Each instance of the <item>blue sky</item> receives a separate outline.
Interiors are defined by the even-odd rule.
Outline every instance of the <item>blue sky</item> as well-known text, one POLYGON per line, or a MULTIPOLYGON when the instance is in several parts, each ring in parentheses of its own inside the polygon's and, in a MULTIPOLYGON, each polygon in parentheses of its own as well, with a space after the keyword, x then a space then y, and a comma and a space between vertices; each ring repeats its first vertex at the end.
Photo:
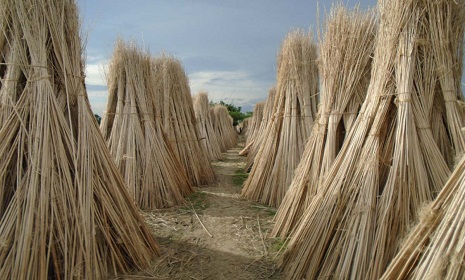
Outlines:
MULTIPOLYGON (((182 61, 190 82, 192 95, 202 90, 209 92, 209 99, 217 102, 221 100, 242 107, 244 112, 251 111, 255 103, 266 99, 268 89, 274 85, 276 80, 276 59, 281 43, 288 32, 296 28, 317 31, 317 7, 319 6, 320 14, 329 9, 334 1, 326 0, 228 0, 135 0, 131 1, 113 0, 78 0, 83 26, 83 33, 86 39, 86 83, 90 101, 94 112, 101 116, 106 107, 107 93, 104 70, 111 58, 116 37, 135 41, 155 55, 163 51, 173 54, 182 61)), ((358 3, 364 8, 376 6, 376 0, 346 1, 347 6, 352 7, 358 3)))

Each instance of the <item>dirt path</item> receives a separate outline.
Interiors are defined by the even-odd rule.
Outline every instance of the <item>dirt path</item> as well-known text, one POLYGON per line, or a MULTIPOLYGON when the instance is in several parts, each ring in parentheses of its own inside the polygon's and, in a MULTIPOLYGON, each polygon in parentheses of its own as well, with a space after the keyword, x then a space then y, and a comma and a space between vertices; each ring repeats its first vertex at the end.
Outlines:
POLYGON ((243 171, 245 159, 238 154, 245 144, 241 140, 238 146, 223 154, 225 159, 212 163, 217 177, 217 183, 197 189, 195 193, 188 198, 186 205, 165 210, 145 213, 149 225, 153 228, 157 240, 161 247, 163 256, 151 269, 123 279, 276 279, 280 279, 281 275, 276 268, 276 256, 279 252, 281 244, 278 240, 264 238, 270 229, 275 209, 265 207, 248 201, 240 197, 242 184, 247 176, 243 171))

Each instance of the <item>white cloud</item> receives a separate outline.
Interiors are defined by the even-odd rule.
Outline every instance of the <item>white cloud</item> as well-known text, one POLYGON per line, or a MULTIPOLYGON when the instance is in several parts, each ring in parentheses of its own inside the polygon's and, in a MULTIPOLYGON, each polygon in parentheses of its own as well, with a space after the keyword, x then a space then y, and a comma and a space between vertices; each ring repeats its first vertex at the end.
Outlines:
POLYGON ((105 109, 106 109, 107 105, 108 92, 106 88, 107 86, 104 73, 104 65, 106 65, 106 61, 101 60, 93 64, 86 64, 86 78, 87 94, 93 113, 102 116, 105 109))
POLYGON ((85 81, 87 86, 87 92, 90 104, 93 112, 101 116, 103 115, 103 112, 106 108, 108 93, 106 87, 107 87, 103 68, 104 69, 106 62, 101 60, 93 64, 87 64, 85 69, 86 75, 85 81))
MULTIPOLYGON (((251 78, 249 74, 243 71, 201 71, 192 73, 189 76, 191 92, 194 95, 202 91, 208 92, 209 100, 216 102, 222 101, 242 107, 244 112, 252 110, 254 104, 259 100, 265 100, 267 96, 270 85, 261 84, 251 78)), ((100 65, 89 65, 86 69, 87 74, 86 81, 87 85, 92 86, 104 86, 104 89, 93 90, 88 88, 88 95, 92 108, 93 112, 102 116, 106 106, 108 95, 106 85, 100 77, 103 75, 100 65)))
POLYGON ((252 79, 249 74, 243 71, 202 71, 191 73, 189 77, 192 95, 196 94, 200 91, 204 91, 208 92, 210 100, 216 102, 221 100, 241 107, 253 105, 255 99, 262 97, 266 98, 270 85, 263 85, 252 79))
POLYGON ((106 109, 106 103, 100 102, 96 103, 91 103, 91 109, 93 113, 98 115, 102 117, 104 116, 104 112, 106 109))
POLYGON ((108 94, 107 90, 88 90, 87 92, 89 99, 96 99, 100 98, 100 99, 104 98, 106 99, 108 94))
POLYGON ((102 51, 97 52, 95 51, 89 50, 89 52, 86 52, 86 63, 91 64, 99 64, 106 63, 107 59, 105 58, 101 52, 102 51))
POLYGON ((103 112, 105 111, 106 107, 106 103, 102 103, 98 102, 100 103, 92 103, 91 106, 92 111, 94 114, 98 114, 99 116, 103 117, 104 113, 103 112))
POLYGON ((103 113, 106 108, 107 104, 108 94, 107 90, 93 90, 87 89, 87 93, 91 107, 93 112, 98 115, 103 116, 103 113))
POLYGON ((106 84, 104 72, 104 68, 103 64, 88 64, 85 71, 86 73, 86 78, 85 80, 87 85, 102 86, 106 86, 106 84))

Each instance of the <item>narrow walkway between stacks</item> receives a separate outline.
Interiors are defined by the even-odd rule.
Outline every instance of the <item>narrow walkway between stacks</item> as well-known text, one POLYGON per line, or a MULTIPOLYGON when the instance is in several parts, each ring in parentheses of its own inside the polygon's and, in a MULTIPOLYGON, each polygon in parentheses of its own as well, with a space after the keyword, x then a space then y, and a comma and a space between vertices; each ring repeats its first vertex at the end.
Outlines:
POLYGON ((277 269, 278 256, 283 243, 277 239, 267 239, 266 234, 271 230, 272 222, 276 209, 263 206, 246 200, 240 196, 242 185, 248 174, 244 173, 245 158, 238 155, 244 147, 244 137, 241 135, 237 146, 223 154, 225 159, 212 163, 217 179, 216 184, 197 188, 195 193, 188 197, 186 205, 162 210, 144 213, 148 224, 153 228, 157 241, 160 245, 163 255, 149 270, 122 277, 126 279, 282 279, 281 273, 277 269))

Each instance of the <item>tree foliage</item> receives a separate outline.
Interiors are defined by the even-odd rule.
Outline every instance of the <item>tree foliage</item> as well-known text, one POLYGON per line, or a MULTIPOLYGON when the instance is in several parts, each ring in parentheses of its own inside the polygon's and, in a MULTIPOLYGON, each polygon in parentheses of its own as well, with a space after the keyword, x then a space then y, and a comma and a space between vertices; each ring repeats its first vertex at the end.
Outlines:
POLYGON ((217 104, 225 106, 228 110, 229 114, 233 119, 233 125, 236 126, 246 118, 252 116, 252 112, 248 112, 244 113, 241 112, 241 106, 236 106, 230 103, 226 103, 223 101, 218 102, 220 103, 216 103, 212 101, 210 101, 210 105, 213 106, 217 104))
POLYGON ((99 125, 100 125, 101 121, 101 117, 97 114, 94 114, 95 117, 99 125))

